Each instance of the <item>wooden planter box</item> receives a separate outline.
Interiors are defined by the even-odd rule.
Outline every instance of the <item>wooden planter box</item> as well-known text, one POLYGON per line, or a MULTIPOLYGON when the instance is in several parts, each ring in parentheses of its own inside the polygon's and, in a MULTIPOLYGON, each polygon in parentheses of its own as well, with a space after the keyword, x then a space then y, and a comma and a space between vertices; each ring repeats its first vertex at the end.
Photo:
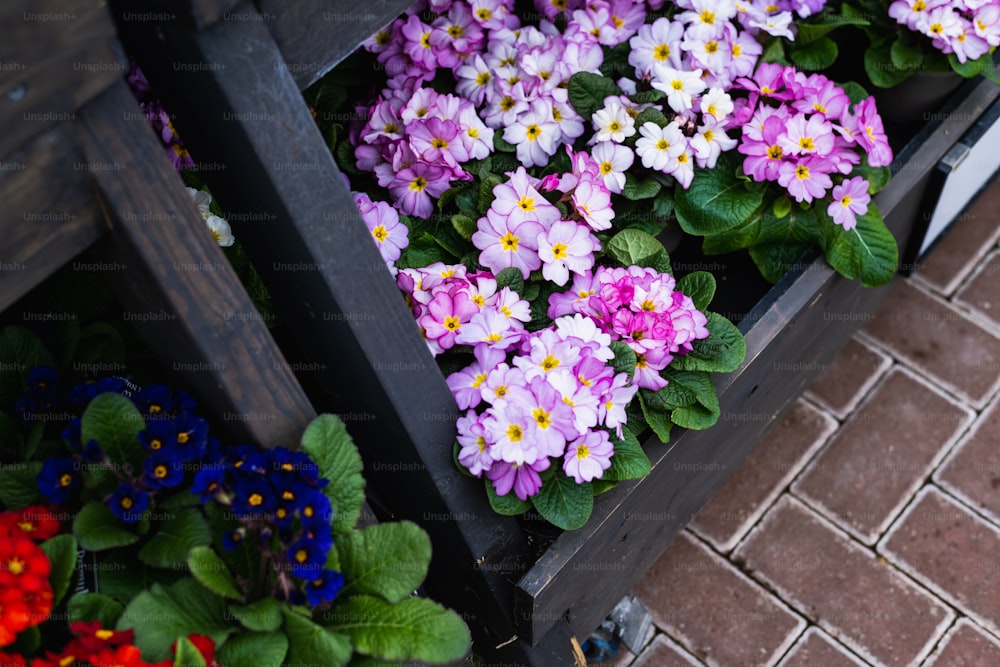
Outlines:
MULTIPOLYGON (((654 467, 647 478, 621 484, 596 499, 593 517, 581 530, 553 535, 531 523, 493 514, 479 481, 463 477, 451 459, 458 409, 403 300, 371 241, 300 92, 406 7, 405 0, 359 5, 343 2, 261 0, 256 6, 222 1, 171 3, 166 21, 128 21, 129 2, 114 4, 121 36, 174 116, 176 125, 233 226, 273 294, 290 341, 284 352, 316 369, 312 398, 318 408, 333 396, 363 448, 370 494, 376 512, 421 523, 433 537, 434 557, 427 587, 434 597, 462 612, 473 629, 475 651, 492 663, 553 666, 573 664, 569 637, 587 637, 716 489, 720 487, 816 373, 871 315, 889 290, 869 290, 838 276, 818 256, 808 256, 776 285, 758 293, 739 293, 744 278, 734 273, 719 285, 720 296, 730 289, 735 305, 729 313, 747 338, 748 353, 742 368, 717 380, 722 417, 708 432, 678 432, 667 446, 652 438, 643 445, 654 467)), ((896 156, 893 181, 875 200, 903 249, 921 209, 920 193, 935 164, 999 93, 994 84, 972 82, 896 156)), ((728 260, 707 258, 715 266, 728 260)))

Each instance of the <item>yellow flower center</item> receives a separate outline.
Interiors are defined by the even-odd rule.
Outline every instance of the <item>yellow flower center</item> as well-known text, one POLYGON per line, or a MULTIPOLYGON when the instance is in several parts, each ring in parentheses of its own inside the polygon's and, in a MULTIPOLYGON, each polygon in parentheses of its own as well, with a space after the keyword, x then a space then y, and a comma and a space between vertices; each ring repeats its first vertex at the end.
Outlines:
POLYGON ((476 443, 480 453, 486 452, 487 444, 485 438, 481 436, 479 436, 476 443))
POLYGON ((388 238, 389 234, 383 225, 378 225, 372 230, 372 234, 375 239, 379 242, 384 242, 388 238))
POLYGON ((66 473, 59 477, 59 482, 60 486, 65 487, 71 485, 73 481, 73 477, 70 473, 66 473))
POLYGON ((778 145, 777 144, 770 146, 767 150, 767 155, 769 159, 781 159, 783 156, 783 149, 778 145))
POLYGON ((180 444, 185 444, 189 441, 190 437, 187 432, 182 432, 177 434, 177 442, 180 444))
POLYGON ((577 447, 575 457, 581 460, 587 459, 590 454, 589 448, 585 445, 582 444, 577 447))
POLYGON ((471 386, 474 388, 478 388, 486 379, 486 373, 481 373, 476 375, 474 380, 471 386))
POLYGON ((552 252, 553 256, 557 259, 562 259, 566 257, 568 248, 565 244, 557 243, 552 246, 552 252))
POLYGON ((449 144, 446 140, 439 138, 435 138, 431 140, 431 144, 434 148, 441 149, 447 148, 449 144))
POLYGON ((515 236, 509 230, 504 236, 500 237, 501 244, 504 250, 514 252, 518 252, 519 242, 519 238, 515 236))
POLYGON ((132 499, 128 497, 121 498, 119 505, 124 509, 130 509, 133 505, 132 499))
POLYGON ((423 48, 431 49, 432 46, 429 40, 431 33, 427 32, 422 35, 420 42, 423 48))
POLYGON ((654 48, 653 56, 654 60, 661 61, 661 62, 666 61, 670 57, 671 51, 667 44, 660 44, 654 48))
POLYGON ((25 568, 25 562, 16 557, 15 557, 7 561, 7 568, 12 574, 17 575, 21 574, 25 568))
POLYGON ((541 128, 534 124, 529 126, 526 130, 527 139, 530 141, 534 141, 540 136, 542 132, 541 128))
POLYGON ((673 90, 677 91, 681 91, 683 88, 683 82, 680 80, 672 80, 671 82, 671 86, 673 90))
POLYGON ((456 316, 446 316, 443 323, 445 328, 451 331, 455 331, 459 329, 461 325, 460 318, 456 316))
POLYGON ((457 39, 463 35, 463 29, 458 25, 450 25, 447 31, 450 37, 457 39))
POLYGON ((523 432, 521 428, 518 424, 510 424, 505 432, 507 436, 511 442, 520 442, 523 437, 523 432))
POLYGON ((848 207, 852 203, 852 199, 849 195, 845 195, 841 198, 840 202, 844 207, 848 207))
POLYGON ((541 366, 546 372, 550 371, 555 368, 560 364, 559 360, 551 355, 549 355, 542 361, 541 366))
POLYGON ((421 176, 417 176, 409 184, 408 188, 412 191, 422 192, 426 188, 427 184, 426 179, 421 176))
POLYGON ((662 138, 657 141, 656 148, 659 150, 664 151, 669 150, 670 146, 669 142, 662 138))
POLYGON ((718 52, 719 48, 718 42, 714 41, 708 41, 705 45, 706 52, 710 54, 714 54, 718 52))
POLYGON ((731 49, 733 58, 740 57, 742 53, 742 46, 738 44, 734 44, 731 49))
POLYGON ((253 506, 260 506, 263 502, 263 496, 259 493, 252 493, 248 499, 248 503, 253 506))
POLYGON ((513 108, 515 104, 515 100, 510 96, 506 96, 501 99, 499 106, 504 111, 508 111, 513 108))
POLYGON ((806 151, 811 151, 815 150, 815 145, 812 138, 808 137, 802 137, 799 141, 799 147, 806 151))
POLYGON ((518 200, 517 204, 523 211, 528 212, 535 210, 534 198, 524 195, 518 200))
POLYGON ((613 167, 612 163, 608 161, 605 161, 600 164, 599 168, 601 175, 607 175, 613 171, 613 167))
POLYGON ((488 21, 492 16, 491 10, 484 8, 480 8, 476 13, 478 18, 482 21, 488 21))
POLYGON ((166 466, 161 464, 154 468, 154 476, 160 479, 167 477, 168 470, 166 466))
POLYGON ((551 424, 550 414, 541 408, 535 408, 532 412, 534 418, 539 427, 546 430, 551 424))
POLYGON ((704 23, 709 25, 714 24, 715 20, 715 13, 705 10, 700 14, 699 19, 704 23))
POLYGON ((488 84, 491 80, 491 76, 489 72, 479 72, 476 79, 476 84, 480 86, 484 86, 488 84))
POLYGON ((809 170, 806 166, 800 165, 796 167, 796 177, 800 180, 805 180, 809 178, 810 174, 809 170))
POLYGON ((621 124, 616 120, 612 120, 608 127, 611 132, 617 132, 621 131, 621 124))

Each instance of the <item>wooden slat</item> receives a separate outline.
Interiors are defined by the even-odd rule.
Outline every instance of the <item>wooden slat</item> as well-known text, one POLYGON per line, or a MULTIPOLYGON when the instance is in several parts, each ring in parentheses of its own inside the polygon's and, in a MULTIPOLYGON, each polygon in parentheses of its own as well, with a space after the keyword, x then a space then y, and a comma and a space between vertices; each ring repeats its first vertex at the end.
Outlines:
POLYGON ((20 145, 53 125, 73 119, 73 112, 127 72, 127 64, 116 42, 114 26, 104 1, 72 0, 5 0, 0 6, 0 88, 0 124, 5 130, 0 136, 0 156, 5 156, 20 145))
POLYGON ((365 3, 352 0, 261 0, 260 6, 267 18, 269 28, 282 54, 285 64, 300 89, 305 89, 359 47, 364 41, 404 12, 412 3, 408 0, 381 0, 365 3))
MULTIPOLYGON (((161 20, 165 22, 177 21, 201 29, 206 27, 218 21, 230 18, 229 13, 239 4, 240 0, 152 0, 145 3, 143 9, 137 10, 136 14, 150 12, 161 15, 161 20)), ((131 8, 135 9, 134 2, 131 8)))
POLYGON ((202 32, 170 31, 161 45, 140 31, 124 37, 176 119, 176 127, 196 158, 224 166, 204 174, 273 295, 282 318, 330 391, 341 392, 348 429, 361 444, 369 486, 399 518, 413 519, 429 531, 435 548, 429 585, 441 601, 469 614, 474 629, 492 628, 494 636, 479 635, 483 643, 508 640, 512 631, 513 578, 529 550, 513 519, 493 515, 480 482, 466 478, 454 466, 451 453, 457 410, 451 395, 364 226, 332 158, 272 38, 264 26, 251 22, 237 24, 223 21, 202 32), (197 71, 197 63, 215 63, 215 69, 197 71))
MULTIPOLYGON (((28 291, 103 235, 107 231, 92 195, 88 172, 72 127, 69 123, 60 123, 27 143, 0 162, 0 199, 4 204, 0 211, 0 310, 4 310, 28 291)), ((104 167, 115 168, 114 163, 104 167)))
POLYGON ((81 111, 77 127, 88 164, 121 163, 120 171, 93 170, 91 174, 111 224, 119 263, 127 268, 113 282, 135 323, 153 349, 185 375, 190 387, 204 401, 207 411, 221 415, 228 435, 266 446, 298 443, 303 430, 315 413, 227 260, 212 237, 146 121, 139 115, 123 121, 123 112, 138 109, 123 80, 81 111))
MULTIPOLYGON (((654 440, 644 446, 655 466, 649 477, 619 486, 597 499, 593 519, 580 530, 562 534, 518 584, 516 625, 521 636, 537 642, 564 615, 572 631, 585 634, 598 625, 607 613, 669 545, 675 535, 726 480, 816 373, 864 322, 888 293, 888 288, 872 290, 836 275, 820 256, 803 272, 786 275, 741 323, 748 345, 747 359, 739 371, 716 379, 722 412, 752 414, 755 419, 723 420, 705 432, 683 432, 667 447, 654 440), (803 369, 801 373, 774 374, 774 365, 780 363, 803 369)), ((920 195, 930 170, 1000 93, 991 82, 970 83, 932 126, 926 128, 902 150, 893 165, 894 178, 875 200, 902 248, 920 212, 920 195)))

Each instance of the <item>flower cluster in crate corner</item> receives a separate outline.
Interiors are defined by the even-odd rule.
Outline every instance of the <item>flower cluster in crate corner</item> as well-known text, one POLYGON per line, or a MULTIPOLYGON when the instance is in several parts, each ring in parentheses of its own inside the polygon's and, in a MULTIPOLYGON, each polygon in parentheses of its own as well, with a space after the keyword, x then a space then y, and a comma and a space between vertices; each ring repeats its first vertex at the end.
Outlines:
MULTIPOLYGON (((273 667, 290 662, 346 665, 355 653, 378 658, 445 662, 460 658, 468 648, 468 629, 457 615, 431 601, 411 596, 426 575, 430 554, 430 539, 415 523, 387 523, 356 530, 365 494, 361 459, 342 422, 330 414, 316 418, 303 433, 300 450, 220 445, 188 393, 155 384, 140 388, 121 377, 92 378, 63 392, 55 368, 41 366, 3 377, 25 393, 12 404, 22 426, 0 412, 0 425, 5 431, 0 472, 0 537, 0 644, 6 664, 31 664, 36 667, 76 664, 166 665, 175 663, 215 665, 216 648, 221 664, 273 667), (102 572, 143 571, 139 591, 102 572), (88 622, 68 625, 75 639, 49 634, 58 617, 88 622), (73 572, 80 572, 78 589, 70 591, 73 572), (48 504, 17 505, 27 499, 48 504), (315 639, 293 645, 304 634, 315 639)), ((1 355, 15 348, 27 358, 50 358, 42 343, 22 328, 10 327, 0 332, 1 355)))
POLYGON ((933 47, 945 54, 954 54, 960 64, 976 60, 989 53, 1000 44, 1000 5, 990 0, 895 0, 888 8, 889 16, 912 31, 929 37, 933 47))

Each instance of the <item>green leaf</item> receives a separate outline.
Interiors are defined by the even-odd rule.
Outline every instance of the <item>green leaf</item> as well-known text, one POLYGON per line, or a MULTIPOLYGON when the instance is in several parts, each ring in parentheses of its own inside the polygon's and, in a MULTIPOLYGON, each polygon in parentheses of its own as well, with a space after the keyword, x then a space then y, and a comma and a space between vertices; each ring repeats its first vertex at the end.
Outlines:
POLYGON ((577 72, 570 79, 568 86, 568 95, 570 103, 580 115, 589 120, 593 113, 604 106, 604 99, 609 96, 620 95, 622 91, 610 78, 587 72, 577 72))
POLYGON ((703 429, 715 423, 721 411, 718 402, 716 390, 708 373, 701 371, 676 371, 669 367, 665 374, 670 386, 679 387, 694 395, 696 403, 675 408, 671 414, 672 421, 679 426, 691 429, 703 429))
POLYGON ((68 590, 72 576, 77 564, 77 541, 71 534, 62 534, 54 537, 40 544, 40 548, 45 552, 51 564, 49 579, 53 592, 53 598, 52 602, 53 608, 58 605, 68 590))
POLYGON ((212 531, 206 519, 197 508, 187 507, 169 513, 169 517, 160 523, 159 528, 137 553, 141 561, 151 566, 165 568, 177 568, 188 563, 188 552, 195 547, 211 545, 212 539, 212 531))
POLYGON ((784 42, 779 38, 771 38, 766 42, 762 53, 759 59, 760 62, 775 63, 785 65, 789 64, 785 54, 784 42))
POLYGON ((230 614, 246 628, 253 631, 266 632, 275 632, 282 624, 284 619, 282 610, 286 607, 283 603, 272 597, 265 597, 249 605, 242 606, 238 605, 230 605, 229 610, 230 614))
POLYGON ((875 86, 883 88, 891 88, 901 83, 912 75, 914 71, 900 69, 893 65, 891 55, 891 46, 887 43, 878 47, 872 46, 866 49, 864 56, 864 67, 869 79, 875 86))
POLYGON ((656 196, 662 187, 660 183, 651 178, 640 179, 630 172, 627 172, 622 194, 626 198, 632 200, 639 200, 650 199, 656 196))
POLYGON ((209 592, 193 578, 185 578, 165 587, 156 583, 138 595, 128 604, 116 625, 117 630, 135 628, 135 645, 141 649, 144 661, 154 662, 170 657, 170 647, 173 642, 192 633, 202 634, 211 637, 217 645, 238 628, 225 618, 226 604, 224 599, 209 592))
POLYGON ((614 453, 611 459, 611 467, 603 473, 602 479, 610 481, 618 481, 641 478, 649 474, 651 470, 651 464, 636 437, 627 427, 623 432, 623 438, 619 440, 614 433, 610 433, 610 439, 614 446, 614 453))
POLYGON ((117 622, 124 610, 124 606, 116 600, 108 596, 96 593, 85 592, 75 594, 69 598, 66 609, 67 617, 67 624, 76 621, 99 621, 104 628, 111 628, 116 626, 117 622))
POLYGON ((896 68, 904 70, 908 69, 916 71, 921 67, 923 60, 923 52, 917 40, 903 39, 903 33, 900 33, 900 37, 892 42, 890 48, 890 59, 892 63, 896 68))
POLYGON ((610 239, 606 247, 607 252, 619 263, 624 266, 636 265, 645 260, 651 258, 664 249, 662 243, 654 237, 647 233, 637 229, 623 229, 610 239))
POLYGON ((800 71, 813 72, 821 71, 830 68, 836 60, 838 53, 838 48, 835 42, 827 37, 822 37, 814 41, 791 49, 789 54, 792 61, 800 71))
POLYGON ((465 623, 458 615, 430 600, 421 598, 408 598, 393 606, 376 597, 357 596, 334 608, 323 616, 329 630, 349 635, 356 651, 370 656, 391 660, 412 660, 433 663, 446 663, 456 661, 466 655, 470 647, 470 635, 465 623))
POLYGON ((495 132, 493 141, 495 150, 502 153, 512 153, 516 151, 516 146, 505 141, 502 137, 503 132, 495 132))
POLYGON ((120 364, 124 367, 127 357, 126 343, 120 332, 113 326, 105 322, 95 322, 83 328, 79 333, 79 338, 75 353, 75 362, 77 367, 98 364, 120 364))
POLYGON ((744 360, 746 353, 746 343, 742 334, 734 324, 724 317, 714 312, 707 312, 709 337, 692 342, 692 351, 684 355, 677 355, 671 363, 671 368, 677 370, 717 372, 731 372, 737 369, 744 360))
POLYGON ((772 208, 772 212, 775 218, 781 219, 788 215, 792 208, 792 204, 791 199, 787 196, 780 196, 775 201, 772 208))
POLYGON ((667 413, 649 406, 644 395, 648 393, 648 390, 640 389, 638 396, 639 403, 646 422, 660 441, 665 444, 669 442, 671 429, 673 425, 667 413))
POLYGON ((873 195, 882 190, 888 184, 892 173, 890 167, 871 167, 868 163, 867 157, 864 156, 860 165, 855 166, 853 174, 863 176, 869 183, 868 194, 873 195))
POLYGON ((847 95, 852 105, 858 104, 868 98, 870 94, 863 86, 853 81, 849 81, 840 85, 847 95))
POLYGON ((772 211, 766 209, 760 219, 761 227, 755 244, 800 245, 820 245, 822 234, 817 217, 817 206, 804 209, 799 205, 793 205, 786 216, 780 218, 775 216, 772 211))
MULTIPOLYGON (((342 667, 349 661, 352 653, 352 637, 347 633, 330 630, 320 626, 289 609, 285 608, 283 612, 285 619, 285 629, 289 642, 288 652, 285 661, 288 665, 322 665, 330 667, 342 667)), ((365 598, 377 600, 383 604, 388 604, 376 598, 365 598)))
POLYGON ((745 182, 737 176, 742 170, 740 157, 731 152, 722 155, 713 170, 697 170, 689 189, 675 191, 675 212, 682 229, 687 233, 702 236, 721 233, 741 227, 749 222, 763 201, 763 191, 748 189, 745 182))
POLYGON ((38 651, 41 645, 41 632, 39 626, 31 626, 20 632, 12 643, 4 647, 4 654, 30 655, 38 651))
POLYGON ((496 274, 497 290, 499 291, 504 287, 508 287, 514 292, 518 294, 524 294, 525 286, 525 282, 520 269, 513 267, 509 267, 496 274))
POLYGON ((12 325, 0 329, 0 405, 10 405, 25 392, 26 385, 25 381, 30 371, 39 366, 54 366, 54 360, 39 338, 26 328, 12 325))
POLYGON ((289 638, 282 632, 255 632, 235 636, 226 641, 218 650, 216 654, 216 662, 227 667, 281 667, 286 664, 285 659, 289 646, 289 638))
POLYGON ((538 493, 531 497, 531 503, 535 508, 547 521, 564 530, 574 530, 584 525, 589 518, 593 507, 593 492, 589 483, 577 484, 573 478, 566 475, 560 467, 550 468, 542 474, 542 486, 538 493))
POLYGON ((478 227, 477 222, 470 217, 462 214, 456 214, 451 217, 452 225, 456 232, 466 241, 470 240, 473 234, 477 231, 478 227))
POLYGON ((636 353, 627 345, 621 341, 612 341, 611 348, 615 356, 611 363, 615 373, 627 373, 630 379, 632 377, 637 361, 636 353))
POLYGON ((348 140, 342 140, 338 146, 335 153, 338 166, 344 171, 351 174, 360 175, 363 173, 357 167, 354 152, 354 148, 348 140))
POLYGON ((431 557, 431 542, 426 532, 414 523, 404 521, 374 525, 338 537, 335 544, 346 583, 340 595, 370 594, 380 597, 392 604, 408 596, 420 586, 426 576, 431 557))
POLYGON ((948 54, 947 58, 949 64, 953 70, 965 78, 971 78, 981 74, 994 83, 1000 85, 1000 77, 998 77, 996 66, 992 59, 992 52, 988 52, 974 60, 968 60, 964 63, 960 63, 957 57, 954 53, 948 54))
POLYGON ((201 653, 187 637, 182 637, 177 640, 175 651, 174 667, 208 667, 205 658, 201 653))
POLYGON ((760 233, 762 225, 763 212, 759 211, 744 224, 738 227, 719 234, 705 235, 701 250, 707 255, 723 254, 748 248, 755 244, 760 233))
POLYGON ((105 393, 97 396, 91 401, 82 417, 81 430, 81 440, 85 443, 93 439, 97 441, 105 454, 114 464, 131 464, 135 470, 140 470, 147 453, 137 439, 137 434, 145 429, 145 423, 139 410, 131 400, 122 395, 114 393, 105 393))
POLYGON ((307 428, 302 438, 301 447, 318 465, 320 476, 331 480, 324 491, 330 499, 334 513, 332 529, 335 534, 345 533, 357 523, 364 500, 364 480, 362 476, 363 463, 357 449, 341 420, 333 414, 324 414, 316 418, 307 428))
POLYGON ((656 216, 665 218, 670 216, 673 212, 674 208, 674 199, 672 189, 662 189, 653 200, 653 212, 656 216))
POLYGON ((488 500, 492 509, 499 514, 505 516, 518 516, 530 510, 531 506, 530 502, 520 500, 512 490, 506 496, 499 496, 490 480, 484 480, 488 500))
POLYGON ((699 404, 675 409, 672 414, 672 418, 677 425, 692 430, 702 430, 712 427, 717 421, 719 416, 719 412, 714 412, 699 404))
POLYGON ((198 545, 191 548, 187 554, 186 563, 195 579, 215 594, 235 600, 242 600, 243 596, 229 568, 217 553, 208 545, 198 545))
POLYGON ((805 251, 813 246, 809 243, 793 242, 759 243, 749 249, 749 254, 765 279, 774 284, 797 264, 805 251))
POLYGON ((501 184, 504 180, 499 177, 491 174, 484 177, 479 186, 478 196, 476 208, 477 212, 480 216, 485 216, 491 205, 495 197, 493 191, 496 186, 501 184))
MULTIPOLYGON (((665 127, 669 124, 669 120, 660 109, 654 107, 650 107, 641 111, 636 118, 635 123, 635 128, 637 133, 642 126, 647 122, 651 122, 661 128, 665 127)), ((635 135, 633 139, 637 138, 635 135)))
POLYGON ((94 500, 87 503, 76 516, 73 523, 73 533, 81 547, 89 551, 98 551, 133 544, 139 540, 139 536, 123 528, 114 513, 100 501, 94 500))
POLYGON ((666 98, 666 94, 661 91, 656 89, 650 89, 652 90, 638 92, 629 96, 632 101, 637 104, 655 103, 666 98))
POLYGON ((680 291, 691 298, 695 306, 698 310, 705 311, 714 297, 716 286, 716 282, 712 274, 705 271, 696 271, 684 276, 677 282, 676 290, 680 291))
POLYGON ((42 498, 38 490, 37 476, 41 473, 43 462, 30 461, 7 464, 0 469, 0 500, 6 508, 15 508, 24 507, 39 502, 42 498))
POLYGON ((885 225, 877 208, 871 203, 866 214, 857 217, 857 226, 848 231, 837 225, 824 215, 822 221, 826 242, 825 255, 828 262, 837 272, 850 279, 858 279, 865 287, 876 287, 888 283, 895 273, 898 265, 898 248, 894 237, 885 225))

